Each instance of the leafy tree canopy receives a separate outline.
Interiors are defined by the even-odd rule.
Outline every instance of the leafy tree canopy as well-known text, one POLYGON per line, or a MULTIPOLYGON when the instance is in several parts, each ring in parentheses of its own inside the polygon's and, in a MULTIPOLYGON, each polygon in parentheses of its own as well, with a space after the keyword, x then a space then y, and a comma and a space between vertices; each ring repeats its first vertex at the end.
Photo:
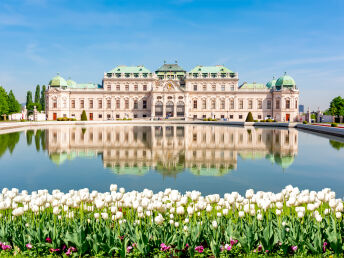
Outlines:
POLYGON ((8 95, 8 100, 9 114, 18 113, 21 111, 21 106, 20 104, 15 97, 11 89, 8 95))
POLYGON ((344 98, 338 96, 331 101, 329 111, 333 116, 344 116, 344 98))
POLYGON ((1 116, 0 119, 2 119, 2 116, 1 115, 6 114, 8 114, 9 111, 8 98, 7 94, 4 88, 0 86, 0 116, 1 116))

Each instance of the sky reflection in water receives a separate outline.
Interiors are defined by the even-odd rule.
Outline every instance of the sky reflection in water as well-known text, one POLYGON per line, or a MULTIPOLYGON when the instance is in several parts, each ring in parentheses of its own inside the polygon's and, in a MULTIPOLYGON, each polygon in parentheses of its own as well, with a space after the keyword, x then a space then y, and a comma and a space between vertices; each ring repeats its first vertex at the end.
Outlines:
POLYGON ((108 191, 110 184, 115 183, 129 190, 141 190, 148 188, 157 191, 172 188, 182 191, 198 190, 205 194, 237 191, 243 194, 249 188, 260 190, 277 192, 289 184, 305 189, 318 190, 328 186, 335 191, 340 198, 344 196, 343 184, 344 180, 343 164, 344 152, 344 141, 324 137, 299 131, 295 129, 271 129, 215 126, 173 125, 175 126, 58 126, 0 135, 0 188, 14 187, 31 191, 41 189, 60 189, 65 191, 87 187, 93 190, 108 191))

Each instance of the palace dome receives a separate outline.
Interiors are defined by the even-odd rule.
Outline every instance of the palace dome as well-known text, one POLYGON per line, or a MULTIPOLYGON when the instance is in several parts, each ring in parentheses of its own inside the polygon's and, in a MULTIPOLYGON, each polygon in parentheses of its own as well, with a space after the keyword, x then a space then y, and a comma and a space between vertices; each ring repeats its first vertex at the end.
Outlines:
POLYGON ((49 85, 53 87, 67 87, 68 85, 65 79, 58 74, 56 74, 58 75, 54 77, 50 80, 49 85))
POLYGON ((295 87, 296 85, 294 79, 290 76, 285 73, 284 75, 279 78, 278 79, 276 82, 275 86, 278 87, 287 87, 287 88, 291 87, 295 87))
POLYGON ((67 82, 68 87, 74 88, 78 85, 77 84, 74 80, 68 79, 70 80, 67 80, 66 84, 67 82))
POLYGON ((274 87, 276 85, 276 81, 277 81, 273 76, 273 79, 266 84, 266 87, 270 89, 274 87))

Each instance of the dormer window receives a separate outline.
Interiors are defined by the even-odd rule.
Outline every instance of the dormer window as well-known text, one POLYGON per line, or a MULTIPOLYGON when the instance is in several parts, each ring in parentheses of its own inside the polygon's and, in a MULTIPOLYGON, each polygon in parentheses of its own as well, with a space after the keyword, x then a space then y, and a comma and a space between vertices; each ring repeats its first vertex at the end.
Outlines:
POLYGON ((211 73, 211 77, 214 78, 216 78, 216 76, 217 78, 216 73, 211 73))
POLYGON ((121 73, 116 73, 116 77, 119 78, 121 77, 121 73))
POLYGON ((112 73, 107 73, 107 77, 110 78, 112 77, 112 73))
POLYGON ((134 77, 136 78, 140 75, 138 73, 134 73, 134 77))
POLYGON ((147 77, 147 73, 143 73, 143 77, 146 78, 147 77))
POLYGON ((226 77, 226 74, 225 73, 221 73, 221 77, 224 78, 226 77))
POLYGON ((128 78, 130 77, 130 73, 125 73, 125 77, 128 78))
POLYGON ((203 73, 202 76, 203 78, 207 78, 208 76, 208 74, 207 73, 203 73))
POLYGON ((198 78, 198 74, 196 73, 194 73, 193 76, 194 78, 198 78))

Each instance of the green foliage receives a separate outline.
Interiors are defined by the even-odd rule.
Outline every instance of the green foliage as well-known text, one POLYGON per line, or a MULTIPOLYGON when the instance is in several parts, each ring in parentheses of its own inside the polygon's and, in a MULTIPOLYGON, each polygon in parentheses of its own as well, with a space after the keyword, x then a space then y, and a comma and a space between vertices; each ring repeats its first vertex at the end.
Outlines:
POLYGON ((338 127, 338 124, 336 123, 331 123, 331 127, 338 127))
POLYGON ((34 110, 34 106, 36 106, 36 109, 39 111, 43 110, 42 109, 41 105, 38 101, 38 103, 32 103, 27 106, 27 110, 31 110, 32 112, 34 110))
POLYGON ((40 85, 38 85, 36 86, 35 95, 35 101, 33 102, 37 103, 40 103, 40 98, 41 100, 40 95, 40 85))
POLYGON ((34 131, 32 130, 28 130, 26 132, 26 136, 27 144, 29 147, 32 143, 32 138, 34 134, 34 131))
POLYGON ((342 148, 344 148, 344 142, 340 142, 332 140, 329 140, 330 145, 335 149, 340 150, 342 148))
POLYGON ((331 115, 336 116, 344 116, 344 98, 338 96, 331 101, 329 111, 331 115))
POLYGON ((16 145, 19 141, 20 137, 20 133, 19 132, 15 132, 15 133, 4 134, 0 134, 0 158, 6 151, 7 150, 12 154, 16 145))
POLYGON ((81 121, 87 121, 88 120, 87 117, 85 110, 83 110, 82 113, 81 117, 81 121))
POLYGON ((26 107, 28 107, 32 102, 33 104, 32 96, 32 92, 30 91, 27 92, 26 101, 26 107))
POLYGON ((71 118, 64 117, 60 118, 57 118, 57 121, 78 121, 74 118, 71 118))
POLYGON ((18 113, 21 111, 21 106, 20 104, 15 97, 11 89, 8 95, 8 100, 9 114, 18 113))
POLYGON ((9 111, 8 98, 7 94, 4 88, 0 86, 0 119, 2 119, 2 115, 4 114, 8 114, 9 111))
POLYGON ((266 122, 273 122, 275 121, 271 119, 267 119, 266 122))
POLYGON ((308 121, 303 121, 303 124, 308 124, 308 121))
POLYGON ((249 112, 247 116, 245 121, 248 122, 254 122, 254 120, 251 112, 249 112))
POLYGON ((42 110, 45 111, 45 95, 46 87, 44 84, 42 87, 40 99, 40 102, 42 110))

